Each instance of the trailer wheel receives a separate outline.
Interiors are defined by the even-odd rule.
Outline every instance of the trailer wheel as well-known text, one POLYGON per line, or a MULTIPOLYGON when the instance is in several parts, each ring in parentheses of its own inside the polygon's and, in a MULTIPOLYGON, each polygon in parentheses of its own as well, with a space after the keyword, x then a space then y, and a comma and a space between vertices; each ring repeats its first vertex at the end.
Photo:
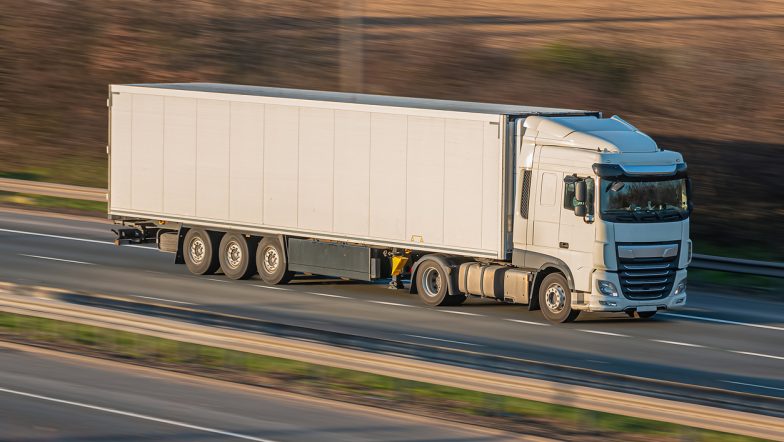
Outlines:
POLYGON ((256 271, 255 259, 256 247, 258 240, 254 238, 246 238, 240 233, 230 232, 225 234, 221 240, 219 248, 219 259, 221 269, 226 276, 232 279, 246 279, 252 276, 256 271))
POLYGON ((581 311, 571 309, 571 292, 566 279, 561 273, 552 273, 544 277, 539 288, 539 302, 542 313, 547 320, 558 323, 571 322, 575 320, 581 311))
POLYGON ((213 236, 205 230, 200 228, 191 228, 186 235, 183 244, 183 254, 186 265, 192 274, 201 275, 213 274, 219 268, 220 264, 218 257, 218 245, 213 236))
POLYGON ((429 306, 455 306, 463 303, 466 299, 464 295, 458 295, 450 296, 448 292, 448 276, 446 272, 439 263, 433 260, 427 260, 420 265, 417 271, 416 279, 417 291, 422 301, 429 306))
POLYGON ((273 237, 264 237, 258 246, 256 252, 256 265, 259 275, 263 281, 269 284, 287 284, 293 277, 293 272, 288 271, 287 259, 281 244, 277 238, 273 237))

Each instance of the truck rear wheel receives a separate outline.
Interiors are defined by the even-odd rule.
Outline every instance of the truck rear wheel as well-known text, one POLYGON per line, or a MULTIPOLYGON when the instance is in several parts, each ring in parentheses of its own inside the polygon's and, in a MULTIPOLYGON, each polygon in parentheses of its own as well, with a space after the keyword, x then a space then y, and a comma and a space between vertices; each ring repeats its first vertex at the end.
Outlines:
POLYGON ((422 301, 429 306, 452 306, 462 304, 466 298, 464 295, 458 295, 450 296, 446 271, 435 260, 426 260, 418 267, 416 278, 417 291, 422 301))
POLYGON ((252 276, 256 271, 255 258, 257 239, 251 238, 246 239, 243 235, 233 232, 229 232, 224 235, 219 246, 219 254, 220 266, 224 274, 231 279, 246 279, 252 276))
POLYGON ((293 272, 288 271, 287 260, 281 242, 276 237, 264 237, 256 250, 256 265, 259 275, 263 281, 269 284, 287 284, 293 277, 293 272))
POLYGON ((551 273, 545 277, 540 285, 539 292, 539 304, 543 314, 546 319, 552 322, 558 323, 571 322, 575 320, 581 311, 571 309, 571 292, 566 279, 561 273, 551 273))
POLYGON ((186 265, 191 273, 198 275, 205 275, 212 274, 218 269, 220 265, 218 257, 218 245, 213 236, 206 230, 199 228, 191 228, 186 235, 183 244, 183 255, 186 265))

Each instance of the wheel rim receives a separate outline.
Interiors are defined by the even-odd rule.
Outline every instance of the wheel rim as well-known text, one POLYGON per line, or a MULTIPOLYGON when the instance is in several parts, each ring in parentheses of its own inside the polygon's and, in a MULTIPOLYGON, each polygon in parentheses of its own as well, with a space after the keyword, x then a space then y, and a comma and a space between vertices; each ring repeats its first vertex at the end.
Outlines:
POLYGON ((236 269, 240 267, 243 258, 242 251, 240 244, 236 241, 233 240, 229 242, 226 251, 226 262, 231 269, 236 269))
POLYGON ((422 277, 423 287, 424 294, 428 297, 432 298, 437 297, 442 287, 442 278, 440 273, 437 269, 432 267, 429 267, 424 270, 422 277))
POLYGON ((197 236, 193 238, 190 242, 189 247, 189 255, 192 262, 196 264, 200 264, 204 261, 206 253, 206 247, 204 242, 202 238, 197 236))
POLYGON ((268 274, 272 274, 276 272, 280 264, 280 261, 278 252, 275 248, 271 246, 267 246, 264 250, 263 255, 263 268, 268 274))
POLYGON ((566 306, 565 307, 566 297, 566 293, 563 287, 559 284, 553 283, 546 289, 545 296, 545 303, 549 311, 556 314, 562 312, 566 306))

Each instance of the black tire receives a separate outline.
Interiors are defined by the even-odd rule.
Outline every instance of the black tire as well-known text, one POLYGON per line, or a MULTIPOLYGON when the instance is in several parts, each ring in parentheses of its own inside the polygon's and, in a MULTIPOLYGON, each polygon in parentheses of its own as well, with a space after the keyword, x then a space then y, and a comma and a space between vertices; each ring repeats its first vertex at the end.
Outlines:
POLYGON ((187 233, 183 242, 183 257, 188 268, 193 274, 200 275, 206 275, 213 274, 218 269, 220 265, 218 257, 218 243, 216 235, 200 228, 191 228, 187 233))
POLYGON ((651 311, 647 312, 636 312, 636 316, 641 319, 649 319, 656 315, 657 312, 655 311, 651 311))
POLYGON ((573 322, 578 316, 580 311, 571 309, 571 291, 569 288, 567 279, 561 273, 552 273, 544 277, 540 285, 538 297, 541 310, 545 318, 549 321, 557 323, 573 322))
POLYGON ((247 238, 240 234, 234 232, 230 232, 225 234, 221 240, 219 248, 219 259, 222 272, 228 277, 236 280, 249 278, 257 272, 255 260, 256 248, 259 240, 252 238, 247 238))
POLYGON ((256 265, 260 278, 266 283, 275 285, 288 283, 294 276, 293 272, 288 271, 287 259, 279 239, 275 237, 264 237, 261 241, 256 250, 256 265))
POLYGON ((429 306, 453 306, 462 304, 466 298, 464 295, 449 296, 448 291, 448 277, 445 271, 440 264, 433 260, 426 260, 418 267, 416 277, 417 292, 424 303, 429 306))

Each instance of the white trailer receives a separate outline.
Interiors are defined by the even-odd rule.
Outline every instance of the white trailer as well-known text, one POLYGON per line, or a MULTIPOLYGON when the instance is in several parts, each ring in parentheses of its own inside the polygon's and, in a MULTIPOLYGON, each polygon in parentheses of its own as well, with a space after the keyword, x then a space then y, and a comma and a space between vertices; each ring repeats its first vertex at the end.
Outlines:
MULTIPOLYGON (((197 84, 111 85, 110 90, 110 186, 109 215, 119 224, 118 242, 157 242, 161 250, 176 252, 176 261, 199 275, 219 270, 233 278, 247 278, 257 272, 267 283, 287 283, 297 271, 367 280, 392 277, 392 285, 400 287, 400 273, 411 273, 413 290, 429 305, 459 304, 468 295, 490 296, 505 302, 525 302, 536 308, 538 297, 531 298, 546 276, 555 272, 564 276, 566 294, 556 293, 556 320, 572 320, 578 311, 592 309, 590 301, 595 270, 593 255, 595 231, 592 208, 579 223, 570 207, 571 218, 561 222, 561 211, 537 204, 531 209, 544 217, 529 224, 521 209, 544 194, 555 199, 563 181, 583 192, 594 163, 602 164, 601 148, 610 153, 608 140, 597 151, 589 137, 591 125, 621 133, 627 143, 639 144, 640 133, 619 120, 601 119, 598 112, 231 85, 197 84), (552 151, 526 136, 526 126, 533 124, 564 137, 582 132, 590 147, 580 149, 578 141, 561 141, 560 159, 578 158, 571 182, 563 163, 544 178, 530 174, 552 151), (559 236, 559 227, 567 237, 590 230, 589 250, 564 259, 563 250, 555 250, 550 261, 541 257, 559 236), (557 314, 568 309, 567 319, 557 314)), ((620 311, 636 311, 635 302, 623 304, 620 311)), ((678 154, 655 158, 672 164, 678 154)))

